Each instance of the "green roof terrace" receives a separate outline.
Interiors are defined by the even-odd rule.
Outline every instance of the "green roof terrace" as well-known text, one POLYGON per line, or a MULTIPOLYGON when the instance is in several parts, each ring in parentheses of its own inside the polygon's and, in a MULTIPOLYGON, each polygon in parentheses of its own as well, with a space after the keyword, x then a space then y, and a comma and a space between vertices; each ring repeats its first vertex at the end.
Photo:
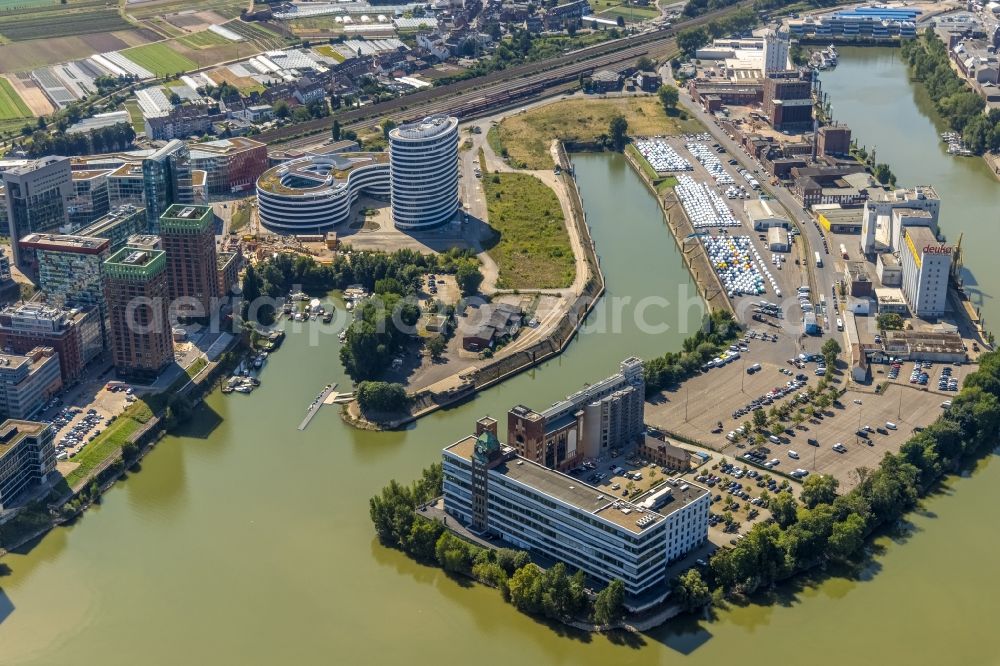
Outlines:
POLYGON ((201 232, 214 223, 214 213, 210 206, 182 204, 173 204, 160 216, 160 230, 169 233, 196 233, 201 232))
POLYGON ((105 274, 114 279, 125 280, 145 281, 164 271, 166 267, 166 253, 161 250, 155 250, 143 248, 124 247, 109 258, 103 265, 105 274))

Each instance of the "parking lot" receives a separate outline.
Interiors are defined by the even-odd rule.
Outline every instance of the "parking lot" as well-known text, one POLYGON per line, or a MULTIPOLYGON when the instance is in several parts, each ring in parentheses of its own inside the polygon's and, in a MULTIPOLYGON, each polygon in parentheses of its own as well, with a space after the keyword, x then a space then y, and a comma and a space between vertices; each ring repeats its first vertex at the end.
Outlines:
POLYGON ((114 391, 102 387, 96 394, 85 398, 81 395, 76 399, 71 395, 65 405, 60 402, 54 404, 43 413, 41 420, 51 422, 54 432, 54 441, 59 462, 62 463, 83 449, 85 445, 92 441, 117 417, 134 398, 125 388, 114 391))
MULTIPOLYGON (((763 293, 733 294, 730 299, 738 310, 745 308, 749 310, 749 304, 764 299, 776 301, 794 294, 797 287, 808 283, 803 268, 795 264, 797 255, 795 236, 790 253, 772 253, 768 247, 765 234, 750 228, 744 209, 744 201, 760 197, 751 183, 765 176, 758 173, 740 173, 740 168, 731 155, 719 148, 710 135, 684 135, 656 138, 656 142, 664 147, 660 149, 661 161, 672 164, 678 159, 690 166, 690 170, 673 173, 680 180, 674 191, 679 200, 689 199, 690 203, 683 205, 687 217, 696 231, 711 236, 702 240, 703 244, 726 247, 737 244, 741 258, 733 257, 730 264, 743 264, 743 269, 728 265, 724 270, 734 274, 747 273, 739 285, 745 288, 749 282, 763 282, 763 293), (678 157, 661 157, 665 148, 678 157), (732 240, 743 235, 749 242, 732 240), (713 213, 713 207, 722 209, 713 213), (714 219, 719 224, 709 224, 714 219), (760 281, 755 274, 760 273, 760 281)), ((715 265, 716 273, 721 270, 715 265)))
POLYGON ((912 361, 904 361, 899 364, 899 368, 895 372, 892 365, 872 365, 872 375, 875 385, 886 381, 903 386, 912 387, 937 394, 946 399, 956 395, 966 377, 977 369, 977 364, 968 363, 957 365, 945 363, 938 363, 924 364, 917 372, 924 372, 927 378, 925 384, 921 384, 919 374, 913 374, 917 364, 912 361), (942 378, 946 379, 946 385, 942 386, 942 378))
POLYGON ((760 335, 746 343, 747 351, 740 353, 740 358, 721 367, 716 367, 686 380, 680 388, 652 397, 646 404, 646 422, 719 451, 731 445, 724 436, 751 418, 748 414, 733 419, 733 412, 752 400, 794 380, 795 375, 804 374, 808 382, 797 391, 766 405, 766 409, 791 399, 796 393, 816 384, 815 364, 807 364, 802 369, 788 364, 787 360, 803 352, 816 353, 822 340, 805 338, 806 348, 801 348, 799 338, 789 336, 775 329, 758 327, 750 330, 768 333, 768 341, 762 341, 760 335), (746 369, 755 364, 760 364, 761 370, 748 375, 746 369), (721 420, 722 428, 717 427, 721 420))
MULTIPOLYGON (((833 407, 780 436, 780 445, 768 441, 769 456, 779 460, 776 470, 787 474, 798 467, 812 473, 832 475, 840 481, 840 493, 849 490, 858 483, 857 468, 875 469, 886 452, 897 452, 912 435, 915 428, 928 426, 941 412, 941 395, 904 386, 891 386, 883 396, 849 391, 833 407), (840 452, 833 448, 838 444, 843 445, 840 452), (790 458, 790 452, 797 454, 798 459, 790 458)), ((731 445, 722 452, 738 458, 746 453, 735 445, 731 445)))

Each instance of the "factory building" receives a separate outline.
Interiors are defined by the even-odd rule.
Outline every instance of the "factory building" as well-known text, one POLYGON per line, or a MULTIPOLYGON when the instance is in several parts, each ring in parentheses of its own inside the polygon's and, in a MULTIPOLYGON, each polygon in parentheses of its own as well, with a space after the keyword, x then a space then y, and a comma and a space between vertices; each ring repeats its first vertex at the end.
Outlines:
POLYGON ((880 189, 872 190, 862 212, 862 251, 867 255, 882 251, 898 252, 901 248, 901 230, 907 226, 924 226, 929 228, 933 235, 937 232, 941 201, 931 186, 919 186, 910 189, 899 189, 887 192, 880 189))
POLYGON ((784 229, 788 229, 792 226, 788 218, 781 213, 776 202, 772 207, 772 201, 760 199, 749 199, 744 202, 744 211, 754 230, 759 231, 765 231, 773 227, 779 227, 784 229))
POLYGON ((903 293, 913 314, 921 318, 935 318, 943 315, 946 308, 949 278, 953 248, 938 241, 933 232, 928 227, 906 227, 903 231, 904 248, 900 251, 903 276, 903 293))
POLYGON ((763 111, 774 128, 778 130, 807 129, 812 125, 812 83, 810 75, 803 75, 796 71, 770 73, 764 80, 763 91, 763 111))
POLYGON ((508 411, 508 443, 519 455, 551 469, 565 470, 577 465, 584 460, 607 456, 614 450, 621 450, 634 443, 643 430, 645 386, 643 376, 643 365, 640 359, 631 356, 620 364, 620 372, 575 393, 540 413, 520 404, 508 411))

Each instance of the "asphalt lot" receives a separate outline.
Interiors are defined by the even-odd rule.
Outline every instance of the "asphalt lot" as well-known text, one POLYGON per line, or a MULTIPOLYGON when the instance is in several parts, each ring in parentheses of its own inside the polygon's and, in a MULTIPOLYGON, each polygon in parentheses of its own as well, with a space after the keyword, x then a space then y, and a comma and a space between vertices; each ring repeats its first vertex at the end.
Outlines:
MULTIPOLYGON (((787 360, 803 352, 818 352, 822 341, 818 338, 799 338, 786 335, 779 330, 759 325, 750 329, 778 335, 778 342, 763 342, 758 339, 748 342, 749 352, 741 352, 741 358, 721 368, 714 368, 685 381, 679 388, 653 397, 646 404, 646 423, 701 443, 717 451, 724 451, 730 444, 725 438, 725 434, 735 429, 751 417, 746 415, 736 419, 731 418, 733 411, 776 387, 782 386, 794 377, 781 373, 780 369, 790 370, 793 375, 802 373, 808 376, 807 387, 816 385, 818 378, 814 374, 815 364, 807 364, 803 370, 787 364, 787 360), (746 374, 746 368, 760 362, 761 370, 752 375, 746 374), (723 424, 722 433, 712 433, 720 420, 723 424)), ((792 398, 794 393, 772 404, 777 405, 792 398)))

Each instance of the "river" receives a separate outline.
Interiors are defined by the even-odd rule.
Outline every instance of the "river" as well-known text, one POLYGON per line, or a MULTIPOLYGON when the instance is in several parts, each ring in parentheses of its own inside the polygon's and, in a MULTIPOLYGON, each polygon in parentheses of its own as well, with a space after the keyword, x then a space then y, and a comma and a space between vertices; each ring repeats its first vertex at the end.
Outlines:
MULTIPOLYGON (((213 394, 178 435, 165 438, 143 463, 143 470, 117 486, 76 525, 54 531, 27 553, 4 559, 12 573, 0 579, 0 664, 90 664, 457 663, 472 659, 482 666, 507 663, 714 664, 734 658, 747 665, 782 663, 997 663, 992 642, 994 596, 1000 586, 994 563, 1000 540, 991 509, 1000 475, 992 460, 927 503, 905 534, 877 542, 878 553, 861 575, 786 588, 780 603, 722 610, 713 621, 686 620, 648 636, 631 639, 570 635, 515 612, 494 590, 450 579, 435 569, 420 566, 375 542, 367 513, 367 498, 391 478, 410 480, 448 444, 469 432, 478 415, 501 416, 515 402, 542 407, 589 381, 608 375, 626 354, 648 357, 676 347, 685 333, 674 310, 666 333, 643 333, 626 305, 620 325, 591 324, 561 357, 400 433, 368 433, 345 428, 333 408, 323 408, 305 432, 295 430, 305 408, 326 382, 345 380, 337 362, 337 337, 327 335, 311 346, 308 332, 292 333, 264 371, 262 387, 249 396, 213 394)), ((677 284, 691 286, 654 201, 619 157, 576 155, 574 159, 588 217, 609 284, 595 321, 599 322, 618 296, 677 298, 677 284)), ((845 53, 840 70, 823 78, 830 92, 840 76, 900 78, 894 99, 898 123, 921 118, 897 63, 882 57, 858 65, 845 53)), ((849 108, 870 102, 847 91, 833 106, 846 122, 849 108)), ((927 155, 928 167, 950 157, 927 155)), ((945 210, 972 202, 945 202, 945 210)), ((992 185, 985 180, 968 197, 992 185)))

